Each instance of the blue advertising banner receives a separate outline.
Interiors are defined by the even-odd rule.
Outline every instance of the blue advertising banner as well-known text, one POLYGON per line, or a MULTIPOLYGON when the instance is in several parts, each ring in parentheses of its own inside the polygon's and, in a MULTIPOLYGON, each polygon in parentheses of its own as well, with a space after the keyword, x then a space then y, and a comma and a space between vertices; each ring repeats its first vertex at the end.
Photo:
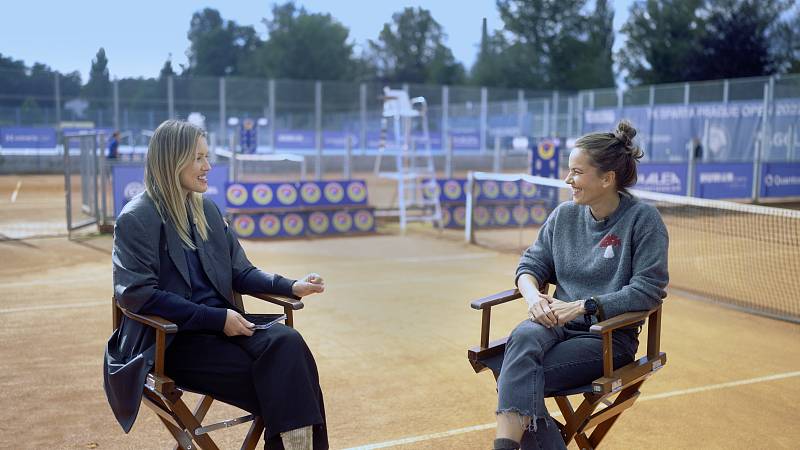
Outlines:
POLYGON ((687 179, 688 165, 684 163, 666 163, 662 164, 650 163, 638 164, 638 181, 632 188, 656 192, 679 195, 686 195, 687 191, 687 179))
MULTIPOLYGON (((112 176, 113 199, 114 209, 114 217, 118 216, 125 204, 137 195, 145 190, 144 181, 144 165, 113 165, 111 170, 112 176)), ((219 207, 221 211, 225 211, 225 187, 227 182, 228 170, 227 165, 215 165, 213 170, 209 173, 208 178, 209 184, 208 189, 204 195, 213 201, 219 207)))
POLYGON ((695 165, 694 197, 713 199, 740 198, 751 198, 753 188, 753 165, 749 163, 706 163, 695 165))
POLYGON ((351 148, 358 148, 360 144, 360 141, 356 133, 351 133, 336 131, 323 131, 322 144, 323 148, 345 149, 347 145, 347 138, 350 137, 350 142, 351 148))
POLYGON ((54 128, 36 127, 4 127, 0 129, 0 147, 7 148, 55 148, 57 144, 56 141, 56 131, 54 128))
POLYGON ((800 196, 800 163, 765 163, 762 165, 761 178, 761 184, 760 197, 793 197, 800 196))
POLYGON ((233 228, 237 235, 242 238, 263 238, 300 237, 308 235, 321 236, 331 236, 352 233, 367 233, 375 231, 375 223, 374 210, 370 208, 352 210, 348 209, 325 211, 293 211, 246 214, 240 213, 235 214, 232 222, 233 228))
POLYGON ((367 204, 367 188, 364 180, 343 180, 341 181, 308 182, 244 183, 230 183, 227 187, 225 197, 228 208, 250 209, 295 208, 300 207, 342 205, 350 206, 367 204))
POLYGON ((144 179, 144 165, 113 165, 112 170, 113 202, 114 206, 114 217, 117 217, 125 205, 134 197, 145 190, 144 179))
POLYGON ((531 174, 548 178, 560 178, 558 163, 560 150, 560 141, 557 139, 544 139, 539 142, 536 148, 531 150, 530 157, 530 166, 531 174))
POLYGON ((278 130, 275 135, 275 148, 300 149, 306 149, 315 148, 315 132, 306 130, 278 130))
MULTIPOLYGON (((759 138, 760 126, 763 110, 763 103, 759 101, 736 101, 727 103, 703 103, 687 105, 661 105, 652 107, 642 106, 620 108, 609 108, 585 111, 583 132, 609 131, 623 118, 630 120, 638 131, 637 141, 645 148, 647 160, 662 162, 677 161, 687 161, 692 141, 700 142, 702 149, 700 159, 704 162, 731 162, 752 160, 756 143, 759 138)), ((791 105, 783 105, 782 110, 792 111, 791 105)))

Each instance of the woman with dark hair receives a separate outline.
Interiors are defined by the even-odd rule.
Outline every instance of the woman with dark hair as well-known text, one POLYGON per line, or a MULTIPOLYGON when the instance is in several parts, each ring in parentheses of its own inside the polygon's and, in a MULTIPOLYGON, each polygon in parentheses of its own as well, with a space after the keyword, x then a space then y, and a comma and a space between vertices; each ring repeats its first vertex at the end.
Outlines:
MULTIPOLYGON (((528 307, 528 318, 513 330, 507 343, 498 382, 497 428, 494 449, 518 449, 525 430, 531 431, 540 449, 566 448, 557 426, 550 419, 543 400, 547 394, 588 384, 603 375, 602 337, 588 332, 591 324, 626 312, 650 310, 662 302, 668 280, 667 262, 668 240, 667 230, 656 208, 639 201, 626 190, 637 182, 637 163, 643 154, 633 140, 637 132, 628 121, 621 121, 612 133, 590 133, 578 139, 569 157, 569 170, 565 181, 572 189, 572 201, 563 202, 552 212, 539 232, 537 239, 523 254, 517 269, 515 282, 528 307), (557 284, 557 288, 553 296, 540 293, 538 288, 545 283, 557 284)), ((638 345, 639 324, 613 333, 614 365, 618 367, 633 361, 638 345)))
MULTIPOLYGON (((280 323, 259 331, 242 314, 233 299, 233 292, 275 294, 297 298, 324 291, 324 280, 313 273, 297 281, 261 271, 252 265, 215 204, 201 195, 207 190, 210 167, 205 131, 187 122, 168 119, 156 129, 149 143, 145 173, 145 191, 127 204, 116 220, 112 255, 114 294, 119 305, 135 313, 159 316, 177 324, 179 332, 170 336, 165 357, 165 373, 179 384, 194 391, 206 393, 263 417, 266 447, 290 450, 327 449, 328 445, 322 394, 314 358, 298 332, 280 323)), ((124 316, 120 325, 108 342, 105 360, 105 390, 115 416, 126 432, 130 430, 138 413, 145 376, 152 369, 154 341, 152 330, 124 316)))

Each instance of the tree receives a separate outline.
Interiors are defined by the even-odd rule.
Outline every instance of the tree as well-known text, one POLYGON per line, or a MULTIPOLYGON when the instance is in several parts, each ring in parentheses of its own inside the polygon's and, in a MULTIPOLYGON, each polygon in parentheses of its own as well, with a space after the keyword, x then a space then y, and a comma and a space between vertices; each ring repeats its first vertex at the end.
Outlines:
POLYGON ((87 84, 83 87, 83 94, 95 105, 105 105, 109 103, 111 99, 111 84, 108 67, 108 60, 104 48, 101 47, 98 51, 95 58, 92 63, 87 84))
POLYGON ((245 62, 245 72, 250 75, 277 78, 332 80, 350 79, 353 74, 353 44, 348 41, 350 30, 337 21, 329 14, 309 13, 303 8, 297 8, 294 3, 290 2, 280 5, 273 5, 272 18, 262 20, 268 29, 268 39, 254 51, 256 56, 249 62, 245 62))
POLYGON ((694 56, 691 67, 691 76, 696 79, 713 79, 758 76, 771 74, 776 62, 770 50, 770 31, 778 21, 782 12, 788 8, 788 2, 780 0, 717 0, 708 2, 700 12, 705 16, 703 32, 699 39, 698 51, 694 56))
POLYGON ((393 14, 392 23, 385 23, 376 41, 370 40, 368 57, 375 68, 377 77, 384 81, 395 82, 453 84, 461 83, 466 78, 463 66, 455 60, 451 50, 443 44, 446 37, 441 26, 431 15, 429 11, 421 8, 406 8, 401 12, 393 14))
POLYGON ((249 26, 239 26, 235 22, 223 20, 219 12, 209 7, 193 14, 187 36, 190 42, 190 48, 186 51, 189 62, 187 73, 198 76, 221 76, 238 74, 240 62, 251 56, 254 49, 259 43, 255 30, 249 26))
MULTIPOLYGON (((503 84, 510 85, 511 80, 519 87, 538 89, 577 89, 601 86, 613 86, 613 75, 611 53, 613 42, 613 10, 608 7, 606 0, 596 0, 593 13, 587 10, 587 0, 498 0, 497 4, 508 39, 497 67, 505 72, 503 84)), ((502 43, 502 39, 496 39, 496 43, 502 43)))
POLYGON ((797 26, 793 32, 791 22, 780 19, 795 0, 648 0, 633 5, 629 19, 622 29, 628 38, 626 46, 620 53, 621 66, 629 71, 628 81, 634 84, 649 84, 766 75, 784 70, 791 66, 791 43, 786 46, 786 42, 796 42, 797 26))

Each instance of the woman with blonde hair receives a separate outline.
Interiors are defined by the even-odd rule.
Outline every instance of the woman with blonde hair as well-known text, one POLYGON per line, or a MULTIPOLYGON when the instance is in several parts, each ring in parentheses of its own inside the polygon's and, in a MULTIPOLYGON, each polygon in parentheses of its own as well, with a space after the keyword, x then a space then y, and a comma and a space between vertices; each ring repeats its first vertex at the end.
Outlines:
MULTIPOLYGON (((160 316, 175 323, 180 330, 169 338, 165 359, 165 372, 179 384, 195 391, 205 393, 259 415, 264 418, 266 448, 291 449, 328 449, 323 399, 314 358, 299 333, 279 323, 265 330, 256 330, 234 303, 233 292, 277 294, 297 298, 324 291, 324 280, 313 273, 297 281, 262 271, 253 266, 215 204, 201 195, 207 190, 210 166, 205 131, 187 122, 168 119, 156 129, 149 144, 145 174, 145 191, 126 204, 116 221, 112 254, 114 294, 119 305, 135 313, 160 316)), ((106 350, 104 379, 106 393, 115 416, 126 432, 130 430, 138 413, 144 381, 153 364, 154 339, 152 331, 124 316, 121 324, 109 340, 106 350)))
MULTIPOLYGON (((557 427, 549 417, 544 401, 545 395, 587 385, 603 374, 603 345, 601 336, 588 332, 591 324, 626 312, 651 310, 662 302, 668 280, 667 262, 668 238, 667 230, 656 208, 638 200, 626 190, 637 182, 637 164, 643 153, 633 140, 637 132, 628 121, 621 121, 612 132, 591 133, 579 138, 569 156, 569 170, 565 181, 572 189, 572 200, 560 204, 549 216, 533 245, 524 252, 517 267, 515 282, 528 307, 528 317, 513 330, 508 340, 498 381, 497 429, 494 450, 519 450, 523 435, 535 441, 530 447, 542 449, 562 449, 566 447, 557 427), (554 296, 540 293, 538 288, 546 283, 557 284, 554 296)), ((637 351, 639 324, 613 332, 614 363, 617 368, 632 361, 637 351)))

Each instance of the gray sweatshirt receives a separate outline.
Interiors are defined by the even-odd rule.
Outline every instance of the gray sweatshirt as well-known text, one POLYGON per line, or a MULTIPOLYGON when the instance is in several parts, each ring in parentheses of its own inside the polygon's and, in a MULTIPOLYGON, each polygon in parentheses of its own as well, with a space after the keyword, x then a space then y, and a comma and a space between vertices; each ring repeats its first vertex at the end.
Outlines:
POLYGON ((625 193, 620 193, 620 205, 606 220, 598 221, 594 219, 588 206, 578 205, 571 201, 562 203, 552 212, 539 232, 537 240, 523 254, 516 272, 515 284, 521 274, 531 274, 541 284, 545 282, 557 284, 555 298, 565 301, 584 300, 594 295, 606 319, 626 312, 648 310, 660 304, 666 295, 665 288, 668 282, 668 233, 657 209, 625 193))

